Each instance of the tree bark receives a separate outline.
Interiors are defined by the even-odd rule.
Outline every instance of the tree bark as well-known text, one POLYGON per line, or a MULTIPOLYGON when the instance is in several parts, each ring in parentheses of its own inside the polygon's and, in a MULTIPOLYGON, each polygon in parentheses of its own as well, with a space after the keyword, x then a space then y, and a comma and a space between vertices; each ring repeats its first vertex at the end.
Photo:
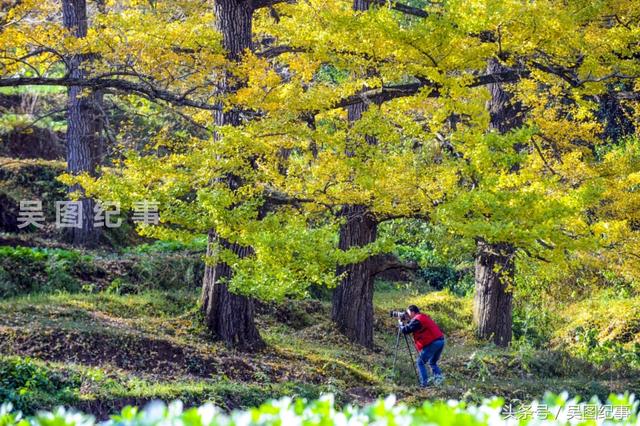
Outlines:
POLYGON ((475 262, 475 281, 474 320, 476 324, 478 337, 482 339, 491 339, 497 346, 508 346, 511 340, 512 332, 512 293, 507 289, 507 285, 512 281, 515 269, 513 260, 514 248, 508 244, 489 244, 480 240, 477 244, 477 252, 475 262))
MULTIPOLYGON (((511 244, 502 242, 490 244, 483 240, 479 240, 477 244, 477 251, 475 261, 475 277, 474 320, 477 330, 478 337, 482 339, 491 339, 497 346, 509 346, 512 336, 512 294, 508 286, 512 281, 515 272, 514 257, 515 249, 511 244)), ((491 96, 487 106, 490 114, 490 128, 501 133, 505 133, 522 125, 521 108, 520 103, 512 101, 512 95, 503 89, 499 82, 488 86, 491 96)), ((510 70, 497 59, 491 59, 488 65, 488 72, 503 72, 510 70)))
MULTIPOLYGON (((94 107, 92 103, 94 100, 93 96, 83 96, 81 85, 68 87, 66 148, 67 154, 67 171, 74 175, 85 173, 95 175, 95 158, 93 157, 95 136, 97 131, 93 115, 94 107)), ((91 198, 81 197, 82 213, 81 227, 75 228, 70 228, 70 239, 74 245, 93 246, 97 244, 99 235, 93 224, 95 203, 91 198)), ((85 38, 87 33, 87 9, 85 0, 63 0, 63 24, 76 38, 85 38)), ((83 60, 83 55, 75 54, 67 58, 67 62, 69 77, 82 80, 87 75, 82 68, 83 60)), ((80 185, 75 185, 70 188, 70 192, 78 191, 82 192, 80 185)))
MULTIPOLYGON (((265 346, 255 325, 253 300, 247 297, 231 293, 224 282, 232 277, 233 271, 227 264, 218 263, 212 266, 206 266, 204 275, 201 302, 201 307, 208 328, 216 337, 231 346, 244 350, 255 350, 265 346)), ((227 52, 227 58, 238 61, 245 50, 251 48, 252 18, 253 11, 249 2, 233 0, 216 0, 215 5, 216 26, 223 36, 223 45, 227 52)), ((217 238, 213 230, 209 234, 207 255, 213 255, 213 250, 219 247, 231 250, 241 258, 251 254, 251 248, 233 244, 217 238)), ((239 125, 241 121, 238 112, 224 110, 214 111, 215 125, 239 125)), ((229 93, 237 90, 238 86, 227 74, 219 78, 218 93, 229 93)), ((226 180, 232 188, 238 185, 237 179, 230 175, 226 180)))
POLYGON ((601 137, 605 141, 609 140, 614 143, 618 143, 624 137, 634 134, 636 130, 634 124, 629 118, 632 114, 615 95, 614 89, 610 89, 607 93, 599 97, 599 108, 596 114, 599 120, 604 126, 601 137))
MULTIPOLYGON (((338 275, 345 274, 340 283, 333 293, 332 318, 337 325, 339 330, 351 340, 369 348, 373 346, 373 281, 374 271, 373 259, 369 258, 361 262, 339 267, 336 271, 338 275)), ((341 228, 340 232, 339 249, 344 250, 354 247, 362 247, 375 241, 377 234, 377 222, 364 206, 345 206, 339 214, 347 219, 345 223, 341 228)))
MULTIPOLYGON (((226 263, 218 263, 213 266, 206 266, 204 276, 204 282, 201 299, 201 305, 207 327, 221 340, 227 344, 242 350, 253 350, 263 348, 264 344, 255 325, 254 316, 255 312, 253 300, 247 297, 231 293, 225 284, 219 282, 232 278, 232 270, 226 263)), ((249 255, 251 251, 250 247, 245 247, 220 241, 221 247, 232 250, 236 255, 242 257, 249 255)), ((217 242, 215 235, 212 231, 209 236, 209 243, 206 255, 211 256, 217 242)))
MULTIPOLYGON (((361 262, 338 267, 336 271, 337 276, 342 276, 340 283, 333 292, 332 309, 332 319, 336 324, 339 330, 351 340, 368 348, 373 347, 373 286, 375 271, 373 267, 374 259, 370 258, 361 262)), ((377 222, 365 206, 353 205, 346 205, 338 214, 346 219, 340 230, 339 249, 344 250, 354 247, 361 247, 374 242, 377 236, 377 222)), ((347 106, 348 122, 356 122, 368 108, 364 102, 358 102, 347 106)), ((370 5, 370 0, 354 0, 352 8, 356 11, 366 11, 370 5)), ((351 156, 355 153, 347 146, 346 155, 351 156)), ((376 143, 374 138, 366 137, 367 143, 376 143)))

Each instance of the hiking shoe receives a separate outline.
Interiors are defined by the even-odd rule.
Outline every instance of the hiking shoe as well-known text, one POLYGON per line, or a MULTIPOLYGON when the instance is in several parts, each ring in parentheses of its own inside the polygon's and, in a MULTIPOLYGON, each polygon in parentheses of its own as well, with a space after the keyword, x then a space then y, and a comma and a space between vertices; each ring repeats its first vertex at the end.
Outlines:
POLYGON ((437 375, 433 377, 432 384, 436 386, 440 385, 444 382, 444 378, 443 375, 437 375))
POLYGON ((429 388, 434 386, 434 378, 432 377, 428 377, 426 383, 420 385, 421 388, 429 388))

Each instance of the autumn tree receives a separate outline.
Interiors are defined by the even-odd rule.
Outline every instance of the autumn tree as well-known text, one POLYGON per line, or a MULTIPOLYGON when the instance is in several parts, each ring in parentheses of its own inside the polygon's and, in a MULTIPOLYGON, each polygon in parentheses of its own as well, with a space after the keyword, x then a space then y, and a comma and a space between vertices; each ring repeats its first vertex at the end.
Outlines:
POLYGON ((368 317, 371 308, 372 278, 394 246, 393 237, 377 238, 375 225, 394 218, 422 218, 462 240, 480 243, 478 281, 504 292, 505 304, 488 304, 486 325, 502 314, 499 343, 509 342, 508 288, 503 286, 516 271, 512 259, 534 259, 553 263, 592 238, 586 214, 603 196, 590 146, 601 130, 594 123, 594 98, 615 78, 633 81, 639 70, 630 52, 635 42, 637 7, 621 1, 590 3, 452 1, 415 7, 393 2, 388 6, 359 3, 311 0, 306 2, 269 4, 227 1, 214 4, 214 17, 197 3, 184 2, 178 15, 159 3, 151 13, 146 5, 124 2, 101 17, 105 24, 71 52, 92 48, 96 58, 84 80, 46 76, 2 76, 0 85, 45 84, 91 87, 169 105, 203 131, 179 139, 170 132, 160 132, 153 141, 162 149, 125 153, 122 161, 97 180, 83 175, 71 180, 101 198, 121 200, 126 208, 143 199, 156 199, 161 205, 161 225, 138 228, 144 235, 160 238, 186 238, 210 234, 203 304, 209 326, 229 343, 241 346, 260 345, 248 297, 273 300, 304 295, 310 283, 337 286, 334 318, 348 335, 367 346, 372 345, 373 321, 361 328, 353 321, 361 312, 368 317), (509 109, 516 105, 524 112, 514 120, 509 109), (614 14, 622 21, 608 20, 604 26, 602 17, 614 14), (224 299, 237 309, 220 309, 224 299))
MULTIPOLYGON (((631 29, 627 24, 637 12, 621 3, 612 2, 601 9, 591 8, 579 15, 573 6, 554 10, 535 4, 530 10, 514 7, 514 16, 531 18, 509 27, 510 13, 499 7, 486 9, 487 20, 482 23, 474 16, 456 8, 461 5, 452 4, 451 10, 435 10, 429 15, 446 22, 448 16, 454 17, 453 27, 461 31, 473 46, 499 49, 495 56, 506 56, 516 68, 496 67, 486 75, 495 82, 488 81, 492 90, 490 126, 503 134, 504 147, 500 148, 484 136, 475 136, 484 142, 476 148, 486 150, 486 145, 506 156, 520 155, 522 159, 504 158, 498 165, 492 160, 480 165, 464 180, 473 188, 488 183, 490 187, 497 185, 496 176, 483 183, 482 175, 498 170, 502 173, 512 173, 533 159, 544 164, 537 178, 550 192, 555 185, 558 194, 572 194, 568 198, 549 199, 537 206, 545 212, 522 221, 519 213, 501 202, 526 204, 533 201, 529 189, 523 186, 524 193, 498 198, 485 192, 478 196, 462 196, 469 207, 474 205, 484 211, 463 210, 459 219, 469 225, 464 234, 479 241, 477 264, 478 306, 486 309, 476 309, 480 334, 484 337, 493 336, 498 344, 507 344, 511 337, 511 290, 507 288, 515 272, 515 257, 545 258, 539 252, 549 250, 556 256, 562 256, 560 248, 578 247, 582 238, 589 239, 589 230, 583 225, 590 203, 595 200, 592 185, 579 186, 591 179, 592 156, 577 145, 582 141, 593 140, 597 132, 593 123, 593 104, 586 106, 594 97, 586 93, 602 92, 601 81, 614 81, 619 77, 633 78, 637 70, 627 51, 633 43, 629 38, 631 29), (526 118, 510 111, 522 101, 507 102, 511 96, 499 86, 498 76, 515 77, 511 82, 526 78, 527 96, 544 98, 547 110, 536 102, 535 113, 529 115, 525 127, 519 128, 526 118), (587 40, 594 40, 594 32, 603 37, 620 37, 622 49, 598 53, 602 56, 589 56, 592 51, 587 40), (537 34, 533 27, 539 19, 561 22, 564 33, 537 34), (572 173, 562 176, 558 171, 575 162, 577 156, 585 163, 575 169, 586 173, 579 177, 572 173), (511 230, 519 221, 524 231, 537 235, 537 239, 522 238, 511 230), (550 234, 544 227, 552 217, 556 219, 556 235, 550 234), (559 97, 572 106, 549 108, 550 99, 557 103, 559 97), (573 49, 580 45, 579 53, 555 46, 562 39, 573 49), (610 12, 622 20, 612 31, 610 12), (557 65, 574 57, 578 58, 575 66, 557 65), (487 221, 496 228, 491 229, 472 219, 479 214, 480 221, 487 221), (591 75, 593 66, 598 67, 599 78, 591 75), (561 119, 560 115, 568 113, 571 119, 561 119), (483 291, 489 281, 492 290, 483 291), (560 190, 555 181, 567 186, 560 190), (535 81, 545 89, 533 87, 535 81), (531 51, 526 43, 537 46, 531 51), (626 63, 618 62, 621 57, 626 57, 626 63), (549 97, 543 94, 545 90, 552 93, 549 97), (487 304, 482 303, 482 299, 492 300, 487 304), (530 38, 524 44, 521 37, 530 38), (581 69, 591 59, 590 65, 581 69)), ((380 91, 372 91, 371 98, 390 96, 410 96, 414 94, 409 85, 386 89, 383 85, 380 91)), ((449 215, 457 197, 452 190, 440 204, 441 218, 449 215)), ((469 164, 479 152, 466 156, 465 151, 475 144, 459 140, 464 146, 450 145, 469 164)), ((366 54, 395 64, 380 49, 366 54)), ((433 81, 423 80, 412 87, 439 87, 433 81)), ((532 179, 531 171, 515 173, 532 179)), ((532 210, 524 208, 522 214, 531 214, 532 210)), ((353 39, 365 38, 364 31, 353 39)), ((529 103, 523 109, 528 111, 533 107, 529 103)), ((439 58, 428 57, 432 64, 439 58)), ((354 56, 362 52, 349 51, 354 56)), ((476 115, 479 124, 483 120, 476 115)))
MULTIPOLYGON (((477 251, 475 259, 475 283, 474 320, 476 324, 478 337, 485 339, 492 339, 498 346, 507 346, 511 340, 512 332, 512 293, 509 288, 515 273, 515 261, 516 249, 510 242, 487 242, 481 236, 477 241, 477 251)), ((498 83, 488 86, 490 97, 487 104, 490 116, 490 129, 501 134, 517 129, 523 124, 521 105, 498 83)), ((487 70, 489 73, 505 71, 509 69, 502 64, 499 58, 489 59, 487 70)), ((521 149, 518 145, 514 149, 521 149)))
MULTIPOLYGON (((220 339, 237 347, 248 349, 260 349, 264 344, 254 323, 254 301, 249 297, 230 292, 225 282, 233 275, 232 266, 222 261, 216 261, 213 265, 207 264, 205 271, 201 300, 202 309, 209 329, 220 339)), ((252 48, 252 25, 254 9, 253 3, 247 0, 215 0, 214 7, 216 27, 222 36, 222 44, 230 61, 240 61, 243 54, 252 48)), ((215 250, 219 248, 228 250, 241 259, 251 254, 251 247, 228 241, 219 237, 214 229, 209 232, 208 256, 212 257, 215 250)), ((240 110, 222 110, 214 112, 215 126, 237 126, 241 124, 240 110)), ((218 78, 216 90, 223 94, 235 92, 242 83, 230 72, 223 72, 218 78)), ((237 190, 241 186, 240 177, 229 174, 229 176, 222 178, 231 190, 237 190)))
MULTIPOLYGON (((368 257, 361 262, 339 266, 336 272, 341 281, 333 292, 332 319, 341 331, 352 340, 368 347, 373 347, 373 329, 368 324, 373 324, 373 259, 368 257)), ((346 205, 341 207, 338 214, 344 221, 340 228, 339 235, 339 250, 347 250, 352 247, 360 247, 369 245, 376 239, 377 229, 377 221, 373 214, 363 205, 346 205)), ((352 122, 359 120, 364 112, 369 106, 363 102, 359 102, 347 107, 347 121, 352 122)), ((367 11, 371 5, 368 1, 354 0, 353 7, 354 11, 367 11)), ((376 143, 370 136, 366 138, 368 143, 376 143)), ((354 155, 348 145, 346 155, 354 155)))
MULTIPOLYGON (((81 86, 68 86, 66 150, 67 172, 74 175, 85 173, 94 175, 96 171, 100 137, 99 98, 100 94, 89 92, 81 86)), ((81 218, 81 226, 71 228, 71 239, 74 244, 88 246, 96 245, 98 238, 98 231, 94 227, 94 210, 95 202, 90 198, 81 195, 79 202, 81 206, 80 212, 81 218)), ((87 6, 85 0, 63 0, 62 4, 64 28, 75 38, 86 38, 88 25, 87 6)), ((87 57, 81 53, 74 53, 65 58, 68 76, 72 79, 83 80, 86 74, 84 68, 87 57)), ((84 192, 78 184, 70 187, 70 192, 84 192)))

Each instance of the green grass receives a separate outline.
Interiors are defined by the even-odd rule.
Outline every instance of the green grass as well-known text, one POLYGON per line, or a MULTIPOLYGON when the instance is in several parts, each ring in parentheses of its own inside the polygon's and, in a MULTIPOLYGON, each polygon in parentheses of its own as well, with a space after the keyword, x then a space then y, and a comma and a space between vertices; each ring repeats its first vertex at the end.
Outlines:
POLYGON ((93 408, 95 412, 106 414, 120 408, 123 404, 132 402, 142 404, 155 399, 160 399, 169 401, 179 399, 188 404, 211 402, 223 408, 228 409, 257 405, 270 398, 288 395, 307 398, 316 398, 333 389, 294 382, 245 384, 231 381, 223 377, 205 380, 181 380, 163 381, 124 374, 120 372, 91 367, 70 363, 47 362, 12 356, 0 356, 0 396, 3 401, 12 403, 15 408, 29 414, 41 409, 52 409, 61 404, 71 405, 81 408, 93 408))
POLYGON ((46 375, 63 378, 68 387, 61 395, 59 388, 34 392, 22 402, 26 411, 66 403, 102 415, 128 404, 141 404, 156 398, 167 400, 179 398, 191 404, 212 401, 226 408, 246 407, 275 396, 292 394, 313 397, 323 392, 336 393, 340 402, 364 403, 390 393, 413 405, 425 399, 461 399, 476 402, 489 395, 500 395, 512 401, 542 397, 546 389, 588 396, 595 394, 605 396, 610 391, 634 390, 639 393, 637 376, 612 376, 612 370, 598 370, 594 364, 557 349, 537 349, 520 341, 507 351, 475 340, 471 326, 471 299, 445 291, 415 290, 412 286, 384 284, 377 287, 375 298, 375 349, 370 351, 349 343, 346 338, 337 332, 330 321, 330 302, 314 300, 290 301, 280 305, 260 305, 256 322, 269 348, 259 353, 240 353, 212 341, 201 325, 196 305, 199 296, 197 289, 142 291, 136 294, 98 293, 62 293, 18 296, 0 301, 0 351, 4 358, 30 356, 46 375), (388 317, 388 310, 402 308, 411 303, 418 305, 441 324, 448 337, 441 365, 448 379, 442 387, 423 391, 417 388, 412 364, 405 346, 399 348, 396 370, 392 370, 396 331, 394 319, 388 317))

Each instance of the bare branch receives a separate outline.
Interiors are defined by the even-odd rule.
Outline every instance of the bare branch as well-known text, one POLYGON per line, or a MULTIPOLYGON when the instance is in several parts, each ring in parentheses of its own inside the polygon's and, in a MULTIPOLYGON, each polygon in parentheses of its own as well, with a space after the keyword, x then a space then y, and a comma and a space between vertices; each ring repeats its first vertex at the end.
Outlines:
POLYGON ((66 77, 58 78, 36 77, 11 77, 9 78, 0 78, 0 87, 32 86, 63 86, 67 87, 71 86, 86 87, 94 90, 107 89, 112 89, 120 92, 137 94, 151 100, 162 100, 178 106, 192 107, 207 110, 222 110, 222 106, 217 103, 210 103, 187 98, 185 94, 176 93, 156 87, 150 84, 142 84, 127 80, 106 78, 101 77, 82 79, 66 77))
POLYGON ((417 17, 424 18, 428 17, 430 15, 425 10, 418 8, 402 3, 396 1, 378 0, 374 0, 374 3, 382 6, 386 6, 390 5, 391 8, 405 14, 417 17))
MULTIPOLYGON (((425 88, 430 88, 431 90, 429 97, 439 97, 441 86, 437 83, 428 80, 424 80, 419 82, 398 85, 386 86, 377 89, 373 89, 358 93, 343 99, 334 104, 332 108, 341 108, 359 103, 365 98, 374 103, 379 103, 398 98, 415 95, 421 90, 425 88)), ((525 70, 517 71, 512 71, 489 74, 476 77, 467 87, 471 88, 496 83, 506 83, 515 82, 531 74, 525 70)))

